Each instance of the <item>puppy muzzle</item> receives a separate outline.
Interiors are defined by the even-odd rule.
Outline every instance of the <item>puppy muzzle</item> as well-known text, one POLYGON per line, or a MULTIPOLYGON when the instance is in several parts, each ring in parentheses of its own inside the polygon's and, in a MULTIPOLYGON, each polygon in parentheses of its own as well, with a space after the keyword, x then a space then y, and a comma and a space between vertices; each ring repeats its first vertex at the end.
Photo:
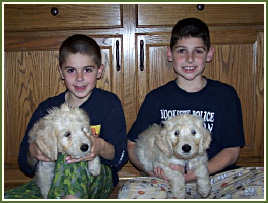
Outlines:
POLYGON ((196 149, 196 148, 193 143, 179 143, 176 147, 174 151, 174 156, 180 159, 189 159, 195 156, 197 152, 196 149))
POLYGON ((87 144, 83 144, 80 146, 80 150, 83 152, 87 152, 89 148, 89 145, 87 144))
POLYGON ((192 147, 190 145, 186 144, 182 146, 182 151, 185 153, 189 153, 190 152, 192 147))

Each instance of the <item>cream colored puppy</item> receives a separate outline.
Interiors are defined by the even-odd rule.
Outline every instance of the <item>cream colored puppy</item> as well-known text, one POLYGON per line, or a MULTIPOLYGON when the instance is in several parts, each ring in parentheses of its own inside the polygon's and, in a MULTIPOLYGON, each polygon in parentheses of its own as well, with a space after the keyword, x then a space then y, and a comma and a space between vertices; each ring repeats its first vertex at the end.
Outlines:
POLYGON ((209 195, 211 188, 209 178, 209 174, 207 166, 207 157, 206 150, 210 146, 211 137, 209 131, 204 126, 203 119, 194 115, 186 114, 184 115, 180 115, 162 122, 163 125, 153 125, 139 135, 136 144, 136 153, 139 160, 143 165, 146 171, 153 171, 154 167, 159 167, 163 169, 165 174, 166 175, 171 186, 172 195, 177 198, 185 198, 185 182, 183 173, 173 170, 169 167, 169 163, 178 164, 184 166, 189 170, 194 170, 197 180, 198 191, 203 198, 209 195))
MULTIPOLYGON (((80 158, 85 156, 89 154, 91 150, 91 141, 89 137, 91 134, 90 125, 90 121, 86 113, 82 109, 76 108, 71 108, 64 104, 59 108, 54 108, 48 112, 50 113, 44 117, 37 122, 29 132, 29 143, 35 142, 41 151, 49 158, 54 162, 45 162, 41 161, 33 160, 33 164, 38 163, 35 175, 35 180, 37 184, 40 188, 42 196, 46 199, 54 176, 55 160, 56 162, 57 158, 59 152, 72 156, 72 158, 80 158)), ((93 160, 88 162, 88 168, 90 173, 94 176, 100 175, 100 160, 98 156, 93 160)))

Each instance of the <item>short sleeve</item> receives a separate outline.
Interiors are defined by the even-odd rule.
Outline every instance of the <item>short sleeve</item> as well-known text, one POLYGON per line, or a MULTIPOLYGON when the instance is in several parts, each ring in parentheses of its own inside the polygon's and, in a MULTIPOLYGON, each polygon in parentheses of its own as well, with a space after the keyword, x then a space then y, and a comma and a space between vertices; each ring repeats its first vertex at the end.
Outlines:
POLYGON ((101 133, 103 135, 103 139, 113 145, 115 149, 115 156, 113 160, 109 160, 103 159, 103 161, 117 171, 121 169, 123 165, 127 162, 128 159, 127 148, 126 125, 124 113, 121 104, 120 100, 116 100, 112 106, 112 109, 108 112, 107 113, 106 117, 103 122, 101 133))
POLYGON ((139 110, 136 121, 135 121, 130 130, 128 134, 128 139, 134 142, 137 138, 139 134, 147 128, 154 123, 158 123, 160 119, 158 114, 156 113, 160 111, 158 110, 157 109, 157 100, 153 94, 148 94, 142 104, 139 110))
POLYGON ((221 133, 222 131, 221 141, 223 148, 240 146, 240 147, 244 146, 245 143, 244 136, 243 124, 242 113, 241 103, 239 98, 235 90, 232 88, 228 96, 227 94, 222 114, 223 112, 223 117, 222 124, 221 133))

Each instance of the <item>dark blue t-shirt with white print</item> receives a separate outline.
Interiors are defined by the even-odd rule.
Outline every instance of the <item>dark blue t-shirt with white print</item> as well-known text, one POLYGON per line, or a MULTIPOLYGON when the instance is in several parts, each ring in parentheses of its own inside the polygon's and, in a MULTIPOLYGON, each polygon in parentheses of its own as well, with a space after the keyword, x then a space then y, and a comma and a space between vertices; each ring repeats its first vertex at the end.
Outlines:
MULTIPOLYGON (((115 156, 113 160, 107 160, 101 157, 101 163, 110 166, 112 171, 113 181, 114 185, 118 184, 119 179, 117 173, 128 160, 127 147, 126 125, 125 118, 123 110, 121 103, 119 99, 116 95, 112 93, 98 88, 94 88, 88 100, 83 103, 79 108, 82 108, 88 115, 90 119, 90 126, 100 126, 100 132, 99 136, 105 140, 113 145, 115 149, 115 156)), ((60 107, 65 101, 65 97, 66 91, 56 96, 49 98, 40 104, 33 114, 29 123, 28 124, 23 140, 20 146, 18 161, 21 170, 29 177, 33 177, 35 172, 35 168, 33 168, 28 164, 27 159, 27 153, 29 152, 28 135, 29 131, 38 120, 48 114, 48 110, 54 107, 60 107)))
MULTIPOLYGON (((234 88, 231 86, 215 80, 207 79, 207 85, 200 91, 192 93, 186 92, 177 85, 175 80, 171 81, 147 94, 138 114, 137 118, 128 134, 128 140, 135 141, 140 133, 154 123, 158 124, 162 121, 180 114, 195 114, 201 116, 204 120, 205 126, 211 133, 212 141, 208 150, 207 151, 209 160, 224 148, 233 147, 241 147, 245 144, 243 128, 241 104, 238 96, 234 88)), ((227 169, 234 168, 234 166, 232 166, 227 169)))

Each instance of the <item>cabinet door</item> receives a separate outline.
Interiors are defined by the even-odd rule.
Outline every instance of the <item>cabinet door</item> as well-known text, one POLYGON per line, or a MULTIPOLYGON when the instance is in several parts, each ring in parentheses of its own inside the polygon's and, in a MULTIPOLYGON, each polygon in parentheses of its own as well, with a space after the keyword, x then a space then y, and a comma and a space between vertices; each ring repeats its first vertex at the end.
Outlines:
MULTIPOLYGON (((19 170, 17 164, 19 145, 24 135, 25 130, 33 112, 39 103, 47 98, 58 94, 64 91, 65 87, 58 72, 58 49, 60 42, 66 38, 65 35, 60 37, 53 37, 53 40, 49 37, 38 38, 27 41, 21 46, 20 41, 6 40, 4 76, 5 78, 4 98, 5 104, 5 170, 6 174, 5 178, 9 178, 6 183, 12 183, 12 178, 17 179, 25 179, 19 170), (8 46, 10 41, 19 45, 15 46, 8 46), (39 43, 38 47, 34 46, 39 43), (41 46, 43 42, 44 47, 41 46), (46 39, 48 43, 45 43, 46 39)), ((105 67, 102 79, 97 82, 97 86, 115 93, 122 99, 123 97, 121 84, 123 80, 123 67, 121 63, 122 50, 121 46, 122 42, 122 36, 91 36, 98 42, 101 47, 102 61, 105 67)))
POLYGON ((105 28, 118 28, 122 26, 122 12, 121 5, 117 4, 4 4, 4 13, 5 17, 4 21, 5 25, 5 31, 24 31, 57 30, 55 31, 63 30, 67 30, 105 28))
POLYGON ((163 4, 165 5, 157 4, 141 4, 137 6, 137 23, 138 27, 167 26, 172 26, 179 20, 184 18, 193 17, 199 18, 205 22, 209 25, 217 25, 224 26, 228 25, 249 24, 258 24, 263 25, 264 8, 263 4, 163 4))
MULTIPOLYGON (((246 142, 246 146, 241 151, 241 156, 239 162, 240 165, 250 166, 255 165, 262 165, 263 161, 263 93, 263 71, 263 32, 258 32, 254 30, 240 28, 229 30, 217 30, 215 29, 211 31, 212 45, 216 51, 213 61, 206 66, 205 74, 207 77, 230 84, 235 87, 241 100, 242 105, 244 128, 246 142)), ((167 49, 169 45, 169 41, 170 37, 168 33, 152 33, 150 34, 136 34, 136 41, 137 87, 137 110, 138 110, 146 94, 151 90, 162 85, 175 78, 172 66, 167 60, 167 49)))

